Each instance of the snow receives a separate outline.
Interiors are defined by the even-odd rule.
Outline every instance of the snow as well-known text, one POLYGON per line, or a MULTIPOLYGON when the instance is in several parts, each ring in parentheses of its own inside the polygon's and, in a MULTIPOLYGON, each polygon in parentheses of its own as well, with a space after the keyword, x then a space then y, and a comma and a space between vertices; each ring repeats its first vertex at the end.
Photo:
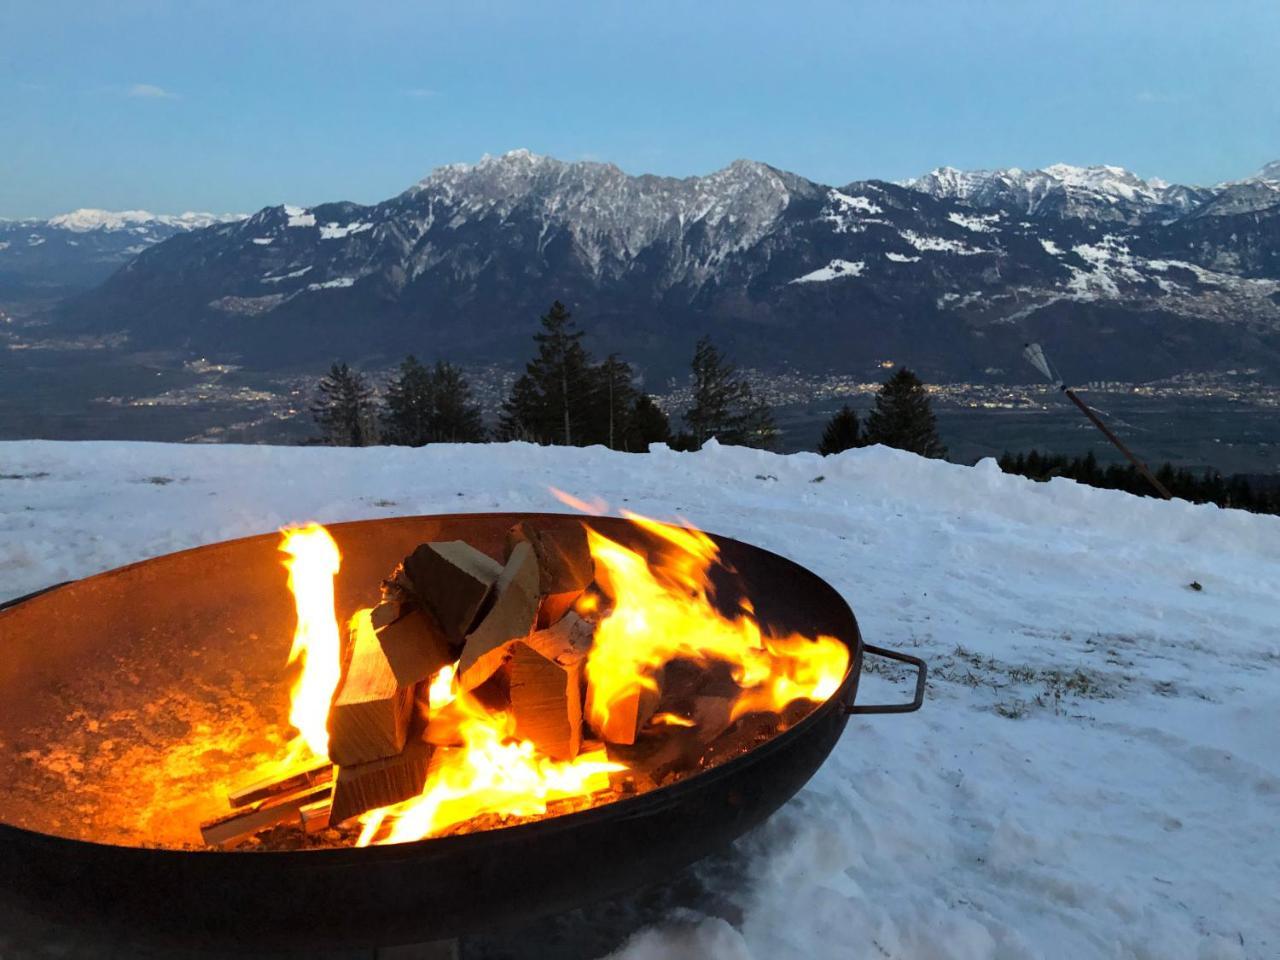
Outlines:
POLYGON ((76 232, 87 232, 97 230, 118 231, 157 224, 187 230, 198 229, 218 223, 229 222, 247 218, 245 214, 217 214, 205 212, 187 212, 177 215, 154 214, 145 210, 110 211, 92 208, 82 208, 47 220, 48 226, 76 232))
POLYGON ((352 286, 355 282, 355 278, 349 277, 339 277, 322 282, 309 284, 306 289, 309 291, 315 291, 331 289, 348 288, 352 286))
POLYGON ((833 259, 826 266, 789 281, 790 284, 816 282, 824 282, 843 277, 854 277, 861 276, 865 268, 865 261, 850 261, 839 259, 833 259))
POLYGON ((929 251, 954 253, 960 255, 974 255, 986 252, 982 250, 966 246, 961 242, 940 237, 922 235, 914 231, 908 230, 901 230, 900 236, 919 251, 929 251))
POLYGON ((1000 214, 974 215, 969 215, 953 212, 948 214, 947 220, 973 232, 988 233, 994 230, 993 224, 997 223, 1000 219, 1000 214))
POLYGON ((268 237, 256 237, 252 238, 251 242, 257 245, 269 245, 273 243, 274 238, 268 237))
POLYGON ((364 232, 373 228, 373 222, 356 222, 351 224, 341 225, 333 222, 320 227, 320 240, 341 239, 353 234, 364 232))
POLYGON ((893 262, 902 263, 920 262, 921 257, 917 256, 910 256, 890 251, 885 253, 885 258, 893 262))
POLYGON ((883 208, 866 197, 847 194, 831 188, 828 192, 829 201, 820 212, 819 219, 831 224, 835 233, 858 233, 864 230, 867 223, 887 223, 874 215, 883 214, 883 208))
POLYGON ((269 275, 265 275, 261 278, 261 282, 268 283, 277 283, 301 277, 313 269, 313 265, 308 265, 286 274, 275 276, 269 275))
MULTIPOLYGON (((1271 960, 1280 955, 1280 873, 1274 831, 1280 816, 1279 698, 1280 518, 1126 496, 1057 479, 1044 485, 1002 474, 990 460, 970 469, 874 447, 829 457, 772 454, 710 444, 699 453, 637 455, 516 445, 352 449, 31 442, 0 442, 0 595, 9 596, 150 556, 312 518, 323 522, 444 511, 561 510, 548 486, 666 519, 674 516, 792 557, 832 583, 852 603, 867 641, 923 655, 932 669, 927 703, 914 715, 855 718, 823 768, 797 796, 726 855, 709 860, 689 879, 691 905, 654 916, 644 895, 584 913, 574 922, 615 928, 633 914, 649 920, 616 955, 627 960, 693 956, 724 960, 890 957, 906 960, 1271 960)), ((868 702, 907 697, 906 683, 867 671, 859 697, 868 702)))
POLYGON ((283 208, 287 218, 287 226, 292 228, 313 227, 316 225, 315 215, 301 207, 287 204, 283 208))
POLYGON ((1058 247, 1056 243, 1051 240, 1041 238, 1040 242, 1044 250, 1051 255, 1057 256, 1062 254, 1062 250, 1058 247))

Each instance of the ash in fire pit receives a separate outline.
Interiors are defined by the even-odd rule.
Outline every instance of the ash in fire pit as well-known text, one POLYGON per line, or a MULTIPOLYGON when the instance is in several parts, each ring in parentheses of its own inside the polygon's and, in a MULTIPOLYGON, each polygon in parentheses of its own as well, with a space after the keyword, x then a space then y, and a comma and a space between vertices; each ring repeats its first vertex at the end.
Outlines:
POLYGON ((735 757, 792 725, 836 691, 848 670, 848 645, 831 636, 772 635, 758 623, 748 597, 727 614, 717 604, 710 573, 719 566, 717 546, 705 534, 632 516, 654 546, 641 551, 579 524, 546 529, 525 521, 510 528, 501 561, 460 540, 420 544, 382 581, 380 602, 357 612, 341 632, 333 613, 333 579, 340 566, 337 546, 321 526, 286 531, 283 543, 298 622, 289 662, 300 670, 293 684, 290 723, 299 732, 275 770, 229 793, 230 811, 200 828, 206 845, 263 850, 393 843, 488 829, 592 807, 656 788, 735 757))

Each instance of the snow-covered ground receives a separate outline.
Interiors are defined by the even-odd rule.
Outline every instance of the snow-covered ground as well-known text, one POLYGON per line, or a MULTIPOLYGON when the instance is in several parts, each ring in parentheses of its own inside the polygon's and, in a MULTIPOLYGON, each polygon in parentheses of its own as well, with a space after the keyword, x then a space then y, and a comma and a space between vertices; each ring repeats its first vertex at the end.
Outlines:
MULTIPOLYGON (((917 715, 855 718, 832 757, 803 792, 705 875, 707 910, 674 912, 635 934, 617 955, 629 959, 689 956, 736 958, 1143 958, 1207 960, 1280 956, 1280 519, 1131 497, 1058 480, 1043 485, 1001 474, 990 460, 970 469, 874 447, 833 457, 781 456, 711 444, 700 453, 634 455, 513 445, 351 449, 0 442, 0 598, 168 551, 308 519, 327 521, 427 512, 560 508, 549 486, 663 518, 675 516, 793 557, 839 587, 856 611, 867 640, 921 654, 931 663, 929 700, 917 715)), ((873 675, 865 680, 862 698, 900 698, 906 682, 873 675)))

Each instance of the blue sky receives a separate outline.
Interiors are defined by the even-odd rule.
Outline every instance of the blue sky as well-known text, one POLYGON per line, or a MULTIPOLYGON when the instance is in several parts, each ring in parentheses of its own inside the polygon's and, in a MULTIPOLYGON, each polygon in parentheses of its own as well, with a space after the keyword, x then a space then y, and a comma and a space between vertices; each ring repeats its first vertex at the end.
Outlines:
POLYGON ((277 202, 376 201, 402 190, 437 165, 522 147, 568 159, 605 159, 629 171, 683 175, 710 172, 738 157, 756 158, 830 184, 866 177, 901 178, 947 163, 959 167, 1109 162, 1173 180, 1208 183, 1246 175, 1280 155, 1280 2, 1255 2, 891 2, 548 2, 219 2, 0 0, 0 216, 43 216, 81 206, 247 212, 277 202))

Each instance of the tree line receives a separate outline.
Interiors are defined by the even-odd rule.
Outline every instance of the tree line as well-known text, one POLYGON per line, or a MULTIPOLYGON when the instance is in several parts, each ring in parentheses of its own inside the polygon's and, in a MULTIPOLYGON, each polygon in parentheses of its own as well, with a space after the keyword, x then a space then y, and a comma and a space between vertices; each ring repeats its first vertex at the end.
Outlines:
MULTIPOLYGON (((320 383, 311 411, 325 444, 362 446, 379 443, 415 446, 436 442, 480 442, 490 438, 572 446, 602 445, 615 450, 639 452, 660 441, 680 450, 697 450, 712 436, 724 444, 772 448, 779 434, 771 409, 733 362, 706 336, 697 341, 690 367, 690 403, 678 432, 653 397, 637 388, 633 367, 614 353, 597 362, 582 344, 583 334, 562 302, 556 301, 542 317, 534 337, 535 353, 503 403, 496 429, 487 432, 467 379, 458 368, 442 360, 427 368, 411 355, 404 360, 380 399, 365 375, 337 362, 320 383)), ((877 442, 933 457, 945 457, 924 385, 910 370, 900 369, 883 384, 863 431, 855 411, 846 405, 828 422, 819 451, 825 454, 877 442)))
MULTIPOLYGON (((1113 464, 1103 467, 1091 451, 1082 456, 1070 456, 1032 451, 1015 455, 1005 452, 997 461, 1004 472, 1044 481, 1060 476, 1095 487, 1120 490, 1139 496, 1154 496, 1151 486, 1132 464, 1113 464)), ((1280 514, 1280 487, 1259 484, 1242 475, 1223 476, 1220 472, 1210 469, 1199 475, 1185 468, 1177 468, 1167 461, 1155 471, 1155 476, 1174 497, 1197 503, 1213 503, 1221 507, 1242 509, 1257 513, 1280 514)))
POLYGON ((404 361, 381 399, 365 375, 337 362, 320 382, 311 411, 325 444, 359 446, 382 443, 416 446, 434 442, 479 442, 490 439, 576 446, 600 444, 616 450, 643 452, 652 442, 665 442, 679 449, 695 449, 713 435, 726 443, 764 447, 772 446, 778 434, 769 407, 708 336, 698 342, 691 365, 692 403, 683 416, 685 428, 673 433, 669 418, 652 396, 637 388, 632 367, 615 353, 597 362, 582 344, 583 334, 562 302, 556 301, 540 319, 540 330, 534 335, 535 353, 505 399, 495 430, 488 432, 467 380, 458 368, 442 360, 429 369, 411 356, 404 361))

